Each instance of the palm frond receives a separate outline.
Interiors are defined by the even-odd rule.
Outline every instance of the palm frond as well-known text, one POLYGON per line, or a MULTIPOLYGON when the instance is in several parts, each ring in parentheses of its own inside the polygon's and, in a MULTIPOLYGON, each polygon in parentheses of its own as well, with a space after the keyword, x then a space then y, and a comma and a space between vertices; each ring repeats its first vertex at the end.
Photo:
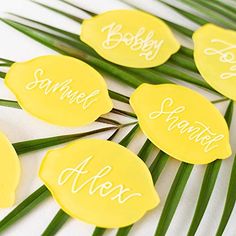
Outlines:
MULTIPOLYGON (((134 88, 145 82, 157 84, 162 83, 171 83, 169 77, 190 83, 218 94, 200 77, 193 59, 193 50, 182 46, 179 52, 171 57, 168 62, 161 66, 150 69, 134 69, 116 65, 105 60, 98 55, 95 51, 80 40, 79 36, 70 32, 33 20, 20 16, 16 16, 20 19, 25 20, 44 28, 44 30, 19 22, 7 19, 2 19, 2 21, 21 32, 52 49, 60 53, 78 58, 86 62, 97 69, 109 74, 120 81, 134 88)), ((200 0, 196 1, 192 0, 180 0, 182 3, 191 8, 201 12, 202 17, 195 13, 191 13, 175 5, 173 1, 168 3, 163 0, 160 0, 180 14, 192 21, 200 25, 210 22, 220 24, 221 26, 235 30, 236 26, 234 25, 236 9, 227 3, 219 0, 209 1, 200 0)), ((186 163, 181 163, 171 187, 155 233, 155 235, 162 236, 166 234, 179 203, 194 166, 186 163)), ((112 140, 120 128, 137 123, 133 122, 123 125, 118 122, 112 123, 115 120, 104 118, 100 118, 100 122, 109 122, 115 126, 80 134, 75 134, 28 141, 14 144, 16 151, 20 154, 71 141, 88 135, 113 129, 115 131, 109 139, 112 140)), ((222 161, 217 160, 207 166, 193 219, 188 234, 190 236, 195 234, 199 226, 206 209, 216 182, 222 161)), ((20 204, 0 222, 0 232, 2 232, 21 218, 46 199, 50 194, 46 187, 42 186, 20 204)), ((229 186, 224 210, 220 224, 217 232, 217 236, 222 235, 226 226, 236 201, 235 195, 236 173, 236 158, 233 164, 229 186)), ((169 158, 164 152, 160 151, 149 168, 153 178, 153 182, 156 183, 169 158)), ((70 217, 60 209, 42 235, 55 235, 70 217)), ((191 38, 193 31, 187 28, 167 20, 163 19, 171 28, 188 37, 191 38)), ((58 9, 36 2, 41 6, 77 22, 81 23, 83 19, 58 9)), ((140 158, 146 161, 152 148, 152 144, 147 139, 139 153, 140 158)), ((111 98, 125 103, 129 103, 129 98, 114 91, 109 91, 111 98)), ((125 146, 130 143, 138 129, 138 124, 131 131, 120 143, 125 146)), ((231 101, 226 111, 225 118, 230 127, 233 111, 233 102, 231 101)), ((118 229, 116 236, 127 236, 132 228, 132 225, 118 229)), ((0 99, 0 105, 17 108, 20 108, 17 102, 0 99)), ((111 111, 116 114, 137 118, 135 114, 115 108, 111 111)), ((76 8, 91 16, 97 15, 93 12, 82 9, 78 6, 67 1, 63 0, 61 1, 76 8)), ((100 236, 104 234, 106 229, 97 227, 94 231, 93 236, 100 236)), ((7 67, 14 63, 5 59, 0 60, 0 66, 7 67)), ((228 100, 226 97, 221 98, 211 102, 214 103, 223 102, 228 100)), ((5 78, 5 72, 0 72, 0 77, 5 78)))
POLYGON ((31 210, 37 206, 45 200, 50 196, 50 193, 46 187, 44 185, 39 188, 32 194, 28 197, 22 202, 12 211, 2 220, 0 222, 0 232, 2 232, 8 228, 12 225, 19 220, 31 210))

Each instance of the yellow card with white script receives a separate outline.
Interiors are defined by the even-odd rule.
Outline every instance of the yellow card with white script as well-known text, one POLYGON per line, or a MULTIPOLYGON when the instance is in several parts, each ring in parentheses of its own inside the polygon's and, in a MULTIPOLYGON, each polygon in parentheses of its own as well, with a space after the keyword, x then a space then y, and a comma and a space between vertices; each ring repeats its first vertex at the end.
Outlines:
POLYGON ((10 207, 14 204, 15 200, 15 192, 17 187, 19 183, 21 170, 19 159, 15 151, 15 150, 7 138, 4 134, 0 132, 0 208, 6 208, 10 207))
POLYGON ((167 25, 160 19, 149 14, 135 10, 112 10, 99 15, 87 20, 84 20, 82 24, 81 35, 81 40, 88 44, 90 46, 94 48, 97 53, 106 59, 114 63, 128 67, 143 68, 147 68, 157 66, 162 64, 168 60, 170 56, 178 51, 181 45, 177 41, 167 25))
POLYGON ((232 100, 236 101, 236 31, 228 30, 222 28, 212 24, 206 24, 199 29, 193 34, 194 48, 194 57, 196 65, 203 78, 210 84, 213 88, 232 100))
POLYGON ((231 148, 229 142, 229 133, 226 121, 219 111, 203 96, 185 87, 172 84, 155 85, 143 84, 135 90, 130 99, 130 103, 138 118, 139 123, 142 130, 153 143, 159 148, 171 156, 181 161, 193 164, 204 164, 209 163, 217 159, 223 159, 231 156, 231 148))
POLYGON ((10 90, 14 93, 21 107, 34 116, 52 124, 64 126, 81 126, 93 122, 101 115, 109 112, 113 106, 108 94, 106 83, 100 74, 94 69, 85 63, 77 59, 66 56, 47 55, 49 56, 38 57, 32 60, 22 63, 14 63, 7 74, 5 79, 5 83, 10 90))
POLYGON ((97 226, 107 228, 123 227, 132 224, 138 220, 149 210, 157 206, 159 202, 159 197, 154 187, 151 175, 145 163, 137 156, 126 148, 113 142, 95 139, 83 139, 75 142, 59 149, 49 151, 44 158, 40 168, 39 175, 52 194, 54 198, 59 204, 62 209, 71 216, 78 219, 97 226))

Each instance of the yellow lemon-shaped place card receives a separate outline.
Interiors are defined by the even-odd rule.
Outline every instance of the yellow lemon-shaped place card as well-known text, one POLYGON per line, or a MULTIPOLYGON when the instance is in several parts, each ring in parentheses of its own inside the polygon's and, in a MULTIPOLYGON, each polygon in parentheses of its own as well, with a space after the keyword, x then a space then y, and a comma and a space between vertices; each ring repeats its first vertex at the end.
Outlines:
POLYGON ((227 97, 236 101, 236 31, 228 30, 222 28, 212 24, 206 24, 200 28, 193 34, 194 48, 194 57, 196 65, 203 78, 215 89, 227 97))
POLYGON ((74 142, 66 147, 50 151, 46 155, 40 167, 39 175, 54 197, 64 211, 73 217, 86 222, 100 227, 111 228, 127 226, 137 221, 149 210, 157 206, 159 199, 158 195, 154 187, 151 175, 145 163, 136 155, 121 145, 108 141, 93 139, 85 139, 74 142))
POLYGON ((193 164, 204 164, 209 163, 217 159, 223 159, 231 156, 231 148, 229 142, 229 133, 227 125, 224 118, 218 110, 203 96, 185 87, 171 84, 157 85, 143 84, 135 90, 130 99, 130 103, 138 118, 139 123, 142 130, 153 143, 159 148, 171 156, 181 161, 193 164))
POLYGON ((81 40, 83 41, 95 49, 97 53, 106 59, 114 63, 128 67, 143 68, 147 68, 157 66, 162 64, 168 60, 170 56, 178 51, 180 47, 180 45, 174 37, 167 25, 161 20, 149 14, 135 10, 112 10, 83 21, 81 32, 81 40))
POLYGON ((12 206, 15 202, 15 192, 19 182, 21 169, 19 159, 15 151, 15 150, 9 141, 5 136, 5 135, 0 132, 0 208, 7 208, 12 206))
POLYGON ((81 126, 93 122, 101 115, 109 112, 112 108, 112 103, 109 97, 107 87, 105 81, 99 73, 87 64, 75 58, 64 56, 49 55, 36 58, 32 60, 22 63, 17 63, 13 64, 6 76, 5 83, 10 90, 14 93, 21 107, 34 116, 52 124, 64 126, 81 126))

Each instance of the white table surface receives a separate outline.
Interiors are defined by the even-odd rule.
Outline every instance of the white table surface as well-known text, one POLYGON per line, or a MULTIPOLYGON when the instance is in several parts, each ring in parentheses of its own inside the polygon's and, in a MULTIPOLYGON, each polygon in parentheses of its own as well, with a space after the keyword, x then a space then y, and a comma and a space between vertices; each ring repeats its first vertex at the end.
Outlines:
MULTIPOLYGON (((46 124, 17 109, 0 107, 0 128, 8 137, 13 142, 64 134, 69 134, 103 126, 96 123, 87 127, 72 129, 58 127, 46 124)), ((55 54, 55 52, 25 36, 5 24, 0 22, 0 57, 11 59, 17 61, 22 61, 30 59, 37 56, 48 54, 55 54)), ((205 168, 205 166, 198 166, 194 168, 183 195, 180 203, 167 234, 169 236, 181 236, 185 235, 192 218, 205 168)), ((224 161, 210 202, 200 227, 196 235, 201 236, 210 236, 214 234, 219 222, 223 208, 229 179, 232 162, 232 157, 224 161)), ((63 17, 42 8, 26 0, 1 0, 0 5, 0 16, 6 16, 5 12, 13 12, 57 26, 75 33, 80 31, 80 26, 76 23, 63 17)), ((40 235, 58 210, 59 207, 52 198, 49 198, 8 230, 0 234, 10 236, 36 236, 40 235)), ((150 212, 137 224, 132 228, 131 236, 149 236, 153 235, 169 189, 179 165, 178 161, 171 159, 164 170, 156 185, 161 199, 161 204, 154 210, 150 212)), ((42 184, 37 175, 41 160, 47 150, 43 150, 21 156, 22 172, 21 182, 17 192, 16 200, 18 204, 42 184)), ((187 26, 191 26, 196 28, 196 26, 159 4, 154 0, 133 0, 131 1, 151 12, 183 24, 187 26)), ((64 236, 85 236, 90 235, 95 227, 71 218, 63 227, 57 235, 64 236)), ((81 5, 97 12, 101 12, 111 9, 127 8, 126 5, 114 0, 77 0, 76 2, 81 5)), ((236 235, 236 211, 233 211, 232 216, 225 231, 225 236, 231 236, 236 235)), ((108 79, 109 87, 128 95, 132 92, 132 89, 108 79)), ((79 11, 69 7, 65 7, 60 1, 53 0, 49 1, 41 1, 55 6, 62 7, 64 10, 81 15, 79 11)), ((144 138, 140 132, 135 141, 128 147, 137 153, 144 140, 144 138)), ((11 99, 16 99, 12 95, 0 80, 0 98, 11 99)), ((234 153, 236 145, 236 124, 234 115, 231 136, 234 153)), ((0 219, 4 217, 12 209, 0 210, 0 219)), ((217 106, 223 113, 227 103, 223 103, 217 106)), ((95 137, 107 138, 110 133, 106 133, 95 137)), ((105 235, 115 235, 115 231, 110 230, 105 235)), ((210 99, 214 99, 214 96, 204 93, 210 99)), ((118 141, 122 138, 122 135, 115 140, 118 141)), ((151 156, 155 157, 156 149, 151 156)), ((127 131, 123 130, 123 137, 127 131)), ((122 119, 123 122, 127 122, 127 119, 122 119)), ((115 103, 120 107, 120 104, 115 103)))

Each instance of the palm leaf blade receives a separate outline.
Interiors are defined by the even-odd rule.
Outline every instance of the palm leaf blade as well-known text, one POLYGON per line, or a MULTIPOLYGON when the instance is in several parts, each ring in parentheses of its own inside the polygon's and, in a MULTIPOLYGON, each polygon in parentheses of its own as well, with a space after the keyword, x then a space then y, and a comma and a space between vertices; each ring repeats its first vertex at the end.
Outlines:
POLYGON ((203 6, 205 6, 205 7, 218 13, 226 18, 228 18, 230 20, 234 21, 236 20, 236 16, 235 13, 233 13, 229 10, 224 7, 220 6, 217 2, 211 1, 198 0, 198 3, 203 6))
POLYGON ((223 26, 227 28, 236 29, 235 24, 231 21, 228 20, 223 17, 218 13, 211 9, 207 8, 205 4, 201 4, 199 1, 185 0, 180 0, 180 1, 194 9, 200 12, 209 17, 215 21, 220 23, 223 26))
POLYGON ((42 234, 42 236, 48 236, 55 235, 57 233, 60 228, 61 223, 63 226, 70 217, 69 215, 65 213, 62 209, 60 209, 55 216, 51 222, 42 234), (59 229, 58 228, 59 226, 59 229))
POLYGON ((15 143, 13 145, 16 151, 19 155, 38 150, 57 145, 72 141, 80 138, 98 133, 107 131, 117 129, 117 127, 106 127, 108 128, 103 128, 86 132, 82 133, 81 133, 66 135, 59 136, 47 138, 38 139, 26 141, 15 143))
POLYGON ((225 204, 224 209, 221 220, 219 226, 217 230, 216 236, 220 236, 222 235, 230 217, 232 212, 235 205, 236 199, 236 187, 235 189, 236 183, 236 157, 235 155, 233 165, 232 167, 230 180, 228 190, 225 204))
POLYGON ((11 107, 12 108, 21 109, 20 105, 15 101, 9 100, 0 99, 0 106, 11 107))
POLYGON ((11 212, 2 220, 0 222, 0 233, 8 228, 18 220, 22 218, 25 215, 31 210, 48 197, 50 196, 50 193, 46 187, 47 186, 42 186, 38 189, 21 203, 11 212))
POLYGON ((185 163, 181 163, 181 164, 176 175, 169 192, 159 221, 155 234, 155 236, 161 236, 165 235, 168 229, 178 205, 188 180, 192 171, 193 167, 193 165, 185 163))

